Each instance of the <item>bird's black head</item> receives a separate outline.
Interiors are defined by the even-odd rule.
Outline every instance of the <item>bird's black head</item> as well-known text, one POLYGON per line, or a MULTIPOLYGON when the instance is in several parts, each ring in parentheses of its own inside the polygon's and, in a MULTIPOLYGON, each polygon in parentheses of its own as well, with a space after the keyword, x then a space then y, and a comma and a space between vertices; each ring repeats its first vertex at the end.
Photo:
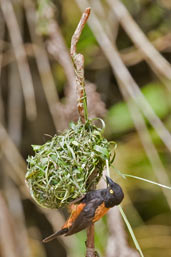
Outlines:
POLYGON ((124 194, 121 187, 110 178, 107 175, 106 177, 107 187, 106 191, 105 200, 105 206, 108 208, 114 207, 115 205, 119 205, 123 199, 124 198, 124 194))

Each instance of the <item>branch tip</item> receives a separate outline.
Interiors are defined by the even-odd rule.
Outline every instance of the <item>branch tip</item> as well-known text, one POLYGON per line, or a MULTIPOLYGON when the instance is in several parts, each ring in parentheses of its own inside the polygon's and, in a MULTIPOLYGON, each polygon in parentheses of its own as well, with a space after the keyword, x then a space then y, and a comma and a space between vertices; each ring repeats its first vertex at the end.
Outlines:
POLYGON ((89 17, 91 11, 91 7, 89 7, 85 9, 85 12, 88 16, 89 17))

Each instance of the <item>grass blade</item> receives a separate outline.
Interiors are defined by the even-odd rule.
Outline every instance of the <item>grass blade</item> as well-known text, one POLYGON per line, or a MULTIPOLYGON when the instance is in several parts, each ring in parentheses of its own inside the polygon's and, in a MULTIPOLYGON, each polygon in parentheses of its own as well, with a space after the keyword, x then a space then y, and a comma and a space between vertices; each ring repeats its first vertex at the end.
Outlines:
POLYGON ((158 186, 171 190, 171 187, 169 186, 164 185, 150 180, 140 177, 132 175, 126 174, 121 174, 126 177, 130 177, 144 181, 158 186))
POLYGON ((136 247, 139 252, 141 257, 145 257, 144 256, 137 240, 134 233, 132 228, 123 210, 121 206, 119 206, 119 209, 125 223, 128 229, 131 236, 136 247))

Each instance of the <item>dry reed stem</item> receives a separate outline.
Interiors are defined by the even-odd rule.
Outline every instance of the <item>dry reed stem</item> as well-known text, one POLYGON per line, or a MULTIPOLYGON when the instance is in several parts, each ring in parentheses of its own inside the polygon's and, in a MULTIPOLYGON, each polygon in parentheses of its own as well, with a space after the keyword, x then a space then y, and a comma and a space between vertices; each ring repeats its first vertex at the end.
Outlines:
MULTIPOLYGON (((119 87, 124 86, 130 98, 132 98, 152 126, 156 131, 169 151, 171 151, 171 136, 169 132, 162 122, 155 113, 145 98, 134 79, 133 79, 120 57, 119 53, 116 48, 111 42, 104 30, 99 21, 93 12, 88 22, 99 44, 103 50, 107 58, 110 63, 114 73, 118 82, 119 87)), ((87 0, 76 0, 81 10, 85 8, 89 3, 87 0)))
POLYGON ((58 108, 60 104, 59 99, 51 69, 47 53, 44 46, 42 38, 38 34, 37 35, 35 30, 36 26, 36 12, 35 7, 33 1, 29 0, 25 0, 24 3, 25 12, 30 34, 31 36, 33 45, 32 46, 33 52, 37 65, 40 76, 47 101, 52 118, 54 124, 57 132, 59 128, 59 118, 62 123, 62 117, 59 117, 60 114, 58 108))
POLYGON ((16 146, 20 146, 22 133, 22 128, 23 100, 21 86, 20 79, 18 75, 18 73, 17 66, 14 64, 16 63, 11 63, 9 67, 9 76, 8 103, 8 132, 11 138, 16 145, 16 146))
POLYGON ((13 229, 12 227, 12 223, 11 216, 4 198, 1 191, 0 192, 0 232, 0 241, 1 251, 2 257, 18 257, 17 245, 16 242, 13 229))
POLYGON ((59 26, 54 16, 54 6, 49 5, 47 13, 48 13, 47 17, 48 23, 47 33, 48 37, 47 44, 47 48, 48 52, 52 55, 54 59, 60 63, 63 68, 68 82, 69 88, 69 96, 70 94, 72 95, 75 90, 75 78, 74 71, 71 58, 70 56, 63 37, 59 26))
MULTIPOLYGON (((73 65, 72 61, 67 48, 63 37, 59 26, 54 16, 55 8, 53 5, 49 4, 46 9, 44 14, 43 15, 47 22, 47 28, 46 33, 48 37, 47 42, 46 40, 47 49, 48 53, 62 66, 67 79, 68 85, 66 92, 66 104, 62 104, 58 102, 57 108, 58 110, 58 114, 59 118, 57 119, 56 120, 56 124, 58 126, 58 130, 62 130, 67 127, 70 120, 70 113, 75 113, 76 109, 74 105, 76 101, 76 96, 75 77, 73 65), (61 123, 57 122, 60 118, 60 122, 61 123)), ((48 95, 48 92, 45 94, 48 95)))
MULTIPOLYGON (((0 122, 0 145, 2 149, 2 152, 4 156, 3 158, 8 162, 8 165, 10 165, 10 169, 7 169, 8 174, 7 175, 15 182, 19 189, 22 194, 23 198, 25 198, 29 199, 35 203, 31 197, 29 192, 28 191, 24 182, 25 180, 25 176, 26 164, 22 157, 17 148, 12 141, 9 136, 2 124, 0 122)), ((55 210, 56 214, 55 214, 53 210, 47 210, 43 208, 39 207, 39 210, 43 213, 44 213, 47 219, 50 223, 52 226, 54 231, 56 231, 56 226, 55 221, 58 220, 62 221, 62 222, 61 226, 64 222, 62 215, 55 210)), ((64 237, 60 237, 67 250, 68 252, 69 250, 70 243, 68 239, 64 237)), ((10 256, 6 256, 4 257, 8 257, 10 256)))
POLYGON ((8 0, 1 0, 1 7, 4 18, 8 28, 9 33, 13 47, 17 63, 21 81, 26 106, 26 110, 27 118, 31 120, 35 119, 37 114, 36 109, 36 104, 34 91, 32 79, 27 59, 24 47, 23 46, 22 38, 13 7, 12 3, 8 0))
MULTIPOLYGON (((140 50, 135 48, 136 47, 131 47, 120 51, 119 53, 121 57, 123 62, 128 66, 132 66, 137 64, 142 61, 145 60, 144 55, 140 50)), ((171 50, 171 43, 170 45, 171 38, 171 34, 169 33, 165 35, 160 37, 150 43, 157 49, 155 50, 157 50, 161 52, 170 52, 171 50)), ((2 54, 0 54, 1 66, 1 68, 3 68, 11 63, 15 61, 15 57, 14 52, 12 49, 8 49, 2 54)), ((34 43, 24 43, 23 45, 25 49, 26 54, 29 58, 35 56, 35 51, 40 51, 41 45, 40 46, 34 43)), ((57 51, 50 50, 50 48, 49 47, 49 52, 53 57, 53 58, 57 60, 57 57, 55 53, 57 51)), ((73 68, 73 72, 74 82, 75 80, 74 69, 73 68)), ((70 65, 72 65, 72 63, 70 60, 70 65)))
MULTIPOLYGON (((121 90, 122 94, 124 97, 125 101, 126 101, 134 123, 134 125, 137 131, 147 156, 150 161, 151 164, 156 177, 159 182, 165 185, 171 186, 170 185, 170 180, 164 167, 157 151, 154 144, 153 143, 151 138, 147 127, 145 123, 144 118, 140 111, 137 109, 135 104, 131 102, 125 91, 125 90, 122 86, 121 90)), ((170 209, 171 209, 171 199, 169 190, 162 188, 161 189, 166 199, 170 209)))
MULTIPOLYGON (((2 43, 4 38, 5 32, 5 26, 4 21, 2 16, 2 12, 0 10, 0 40, 2 43)), ((2 97, 2 93, 1 86, 0 87, 0 122, 4 123, 4 106, 2 97)), ((2 68, 3 54, 0 54, 0 78, 1 76, 2 68)), ((3 44, 2 47, 0 43, 0 52, 4 51, 3 50, 3 44)))
MULTIPOLYGON (((125 64, 125 65, 130 66, 135 65, 140 62, 146 59, 144 55, 140 49, 136 49, 135 47, 131 47, 120 51, 120 55, 122 59, 125 64)), ((165 35, 158 38, 151 42, 151 44, 155 47, 157 51, 164 52, 170 52, 171 50, 171 43, 170 45, 171 39, 171 33, 169 33, 165 35)))
POLYGON ((113 14, 112 10, 107 10, 104 5, 103 6, 101 0, 95 0, 97 1, 91 0, 89 1, 93 11, 94 9, 98 18, 98 19, 103 21, 103 27, 106 33, 110 39, 112 43, 114 43, 116 39, 118 33, 119 25, 118 20, 113 14), (113 32, 111 35, 111 28, 113 32))
POLYGON ((126 235, 124 228, 123 220, 122 220, 118 207, 115 207, 108 212, 108 218, 109 236, 107 244, 106 253, 106 257, 117 257, 115 256, 124 257, 139 257, 139 253, 135 250, 129 247, 127 240, 126 235), (115 242, 114 244, 114 240, 115 238, 115 242))
MULTIPOLYGON (((123 3, 119 0, 107 0, 108 3, 110 7, 111 8, 126 32, 134 43, 140 50, 144 55, 144 57, 147 62, 159 78, 162 76, 162 77, 166 79, 171 80, 171 67, 169 63, 167 61, 155 48, 149 41, 148 39, 131 16, 126 8, 123 3)), ((167 84, 166 83, 167 88, 170 92, 171 91, 170 87, 167 86, 167 84)))
MULTIPOLYGON (((30 246, 28 238, 27 230, 25 220, 23 207, 22 203, 21 196, 18 189, 11 180, 9 176, 4 177, 4 190, 5 196, 7 200, 8 206, 9 211, 12 218, 12 224, 14 231, 14 235, 16 239, 16 244, 18 252, 18 256, 26 257, 30 257, 31 253, 30 246)), ((3 170, 5 174, 9 171, 6 170, 11 169, 11 167, 4 159, 3 166, 3 170)))

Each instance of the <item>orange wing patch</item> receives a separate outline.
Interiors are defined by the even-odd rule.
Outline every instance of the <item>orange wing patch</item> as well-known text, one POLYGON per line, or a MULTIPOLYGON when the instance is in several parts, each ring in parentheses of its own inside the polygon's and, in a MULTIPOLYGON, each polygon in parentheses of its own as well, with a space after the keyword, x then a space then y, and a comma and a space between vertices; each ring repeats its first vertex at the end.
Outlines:
POLYGON ((106 208, 104 203, 103 203, 96 209, 94 219, 92 220, 94 224, 96 221, 97 221, 106 214, 109 209, 110 208, 106 208))
POLYGON ((77 205, 72 204, 71 209, 72 211, 70 216, 63 226, 62 229, 71 227, 73 223, 79 215, 85 206, 85 203, 79 203, 81 204, 77 205))

